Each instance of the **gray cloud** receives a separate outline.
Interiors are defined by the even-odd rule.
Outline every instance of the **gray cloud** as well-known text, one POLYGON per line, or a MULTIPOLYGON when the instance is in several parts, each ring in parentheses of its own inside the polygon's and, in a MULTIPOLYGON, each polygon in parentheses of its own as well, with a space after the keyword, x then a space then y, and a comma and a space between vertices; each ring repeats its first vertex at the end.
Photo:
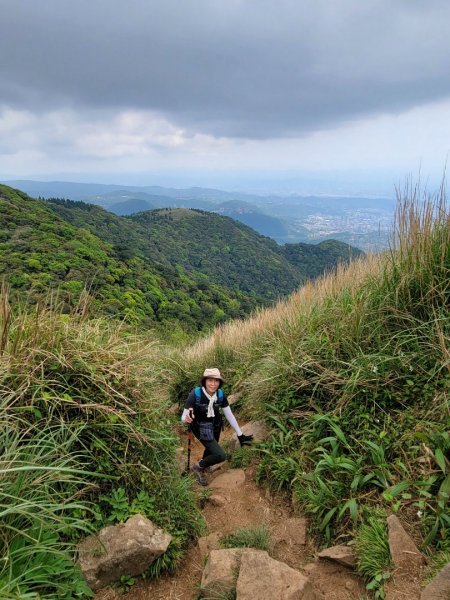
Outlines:
POLYGON ((82 109, 143 109, 161 112, 168 119, 189 131, 200 131, 218 136, 265 138, 300 135, 367 115, 397 112, 450 95, 448 26, 450 14, 450 5, 444 1, 429 3, 407 0, 348 0, 340 2, 297 0, 258 0, 194 0, 188 1, 124 0, 1 0, 0 71, 0 104, 43 111, 62 108, 82 109))

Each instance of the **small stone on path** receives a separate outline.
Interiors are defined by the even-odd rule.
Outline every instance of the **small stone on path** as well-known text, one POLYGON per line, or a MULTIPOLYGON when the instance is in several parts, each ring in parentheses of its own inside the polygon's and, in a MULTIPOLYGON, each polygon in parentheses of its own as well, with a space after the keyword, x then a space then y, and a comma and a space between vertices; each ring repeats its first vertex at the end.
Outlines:
POLYGON ((224 596, 235 588, 237 575, 242 549, 230 549, 212 550, 210 554, 203 573, 200 587, 202 592, 203 596, 213 598, 224 596))
POLYGON ((220 549, 220 545, 219 541, 221 536, 219 532, 215 532, 200 538, 197 541, 201 556, 202 559, 206 558, 212 550, 220 549))
POLYGON ((354 552, 349 546, 341 545, 337 545, 332 547, 327 548, 318 553, 318 559, 324 559, 339 563, 344 566, 352 569, 356 567, 356 557, 354 552))
POLYGON ((224 507, 228 502, 228 500, 223 496, 219 494, 214 494, 207 498, 207 502, 216 507, 224 507))

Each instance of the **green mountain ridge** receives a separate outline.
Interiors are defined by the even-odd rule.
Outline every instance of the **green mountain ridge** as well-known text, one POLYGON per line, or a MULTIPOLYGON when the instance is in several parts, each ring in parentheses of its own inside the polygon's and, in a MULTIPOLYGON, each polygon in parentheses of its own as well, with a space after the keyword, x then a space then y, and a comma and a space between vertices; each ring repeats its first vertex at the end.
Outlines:
POLYGON ((392 234, 392 226, 397 199, 390 197, 331 195, 303 195, 295 193, 273 193, 269 195, 195 187, 187 188, 167 188, 155 185, 139 186, 66 182, 58 181, 51 182, 27 180, 1 182, 22 190, 32 196, 47 199, 55 197, 82 201, 98 205, 121 216, 133 214, 139 211, 160 208, 191 208, 214 212, 228 216, 247 225, 262 235, 270 237, 280 244, 292 244, 299 243, 314 244, 331 239, 338 240, 367 252, 376 253, 388 248, 392 234), (136 200, 145 201, 139 204, 136 200))
POLYGON ((46 201, 32 199, 23 193, 0 185, 0 271, 16 293, 30 292, 33 299, 55 287, 59 287, 70 308, 69 296, 78 297, 86 284, 94 295, 94 307, 98 312, 121 317, 133 322, 149 325, 177 322, 186 330, 202 330, 226 319, 243 317, 258 306, 268 305, 292 292, 307 279, 332 268, 340 261, 361 253, 342 243, 330 253, 319 246, 300 245, 297 258, 275 242, 258 234, 251 229, 229 218, 202 211, 186 209, 159 209, 124 217, 117 216, 99 207, 82 202, 56 199, 46 201), (311 259, 303 265, 299 257, 303 253, 311 259))

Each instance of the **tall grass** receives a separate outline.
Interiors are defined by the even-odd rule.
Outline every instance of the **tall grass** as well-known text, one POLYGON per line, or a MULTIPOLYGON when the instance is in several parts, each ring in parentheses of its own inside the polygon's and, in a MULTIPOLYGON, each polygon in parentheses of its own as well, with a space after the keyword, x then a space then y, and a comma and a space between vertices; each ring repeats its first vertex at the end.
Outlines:
POLYGON ((243 392, 242 409, 248 416, 264 418, 272 429, 272 438, 260 447, 259 478, 292 491, 295 502, 309 511, 318 530, 328 537, 351 530, 360 522, 363 504, 384 504, 397 511, 417 507, 427 543, 442 544, 450 525, 445 499, 450 484, 448 454, 450 367, 449 354, 450 316, 450 219, 443 186, 435 197, 427 197, 417 188, 407 187, 399 199, 391 246, 385 254, 364 258, 301 288, 296 294, 272 309, 263 310, 247 321, 224 325, 171 361, 174 367, 166 389, 173 399, 183 395, 207 365, 220 366, 229 385, 243 392))
POLYGON ((81 431, 70 431, 60 424, 32 430, 18 419, 10 416, 2 403, 0 410, 2 417, 0 425, 0 444, 2 451, 0 462, 0 520, 1 524, 0 549, 2 560, 0 564, 0 598, 30 597, 67 598, 91 595, 81 576, 73 566, 74 552, 71 536, 92 532, 90 525, 81 515, 90 509, 89 504, 78 499, 91 486, 90 473, 86 470, 87 456, 82 452, 73 452, 74 441, 79 439, 81 431))
POLYGON ((153 366, 157 361, 158 345, 155 340, 145 343, 118 324, 89 319, 85 304, 81 303, 71 315, 65 315, 53 296, 45 305, 30 306, 10 305, 7 289, 4 285, 0 298, 0 441, 3 456, 0 468, 0 546, 2 554, 0 581, 7 597, 73 598, 88 593, 73 564, 75 544, 82 534, 119 519, 125 519, 139 509, 174 536, 174 540, 166 555, 153 566, 153 572, 173 568, 179 559, 182 547, 202 528, 202 521, 187 481, 182 480, 174 465, 174 456, 177 442, 160 400, 149 401, 148 392, 154 377, 153 366), (112 499, 121 494, 120 512, 112 499))

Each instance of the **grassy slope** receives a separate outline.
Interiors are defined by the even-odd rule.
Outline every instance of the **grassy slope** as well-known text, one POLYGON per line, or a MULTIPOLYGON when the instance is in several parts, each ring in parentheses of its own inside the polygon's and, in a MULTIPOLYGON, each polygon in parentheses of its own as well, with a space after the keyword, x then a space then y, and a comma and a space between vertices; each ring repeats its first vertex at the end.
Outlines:
POLYGON ((305 273, 308 273, 309 278, 315 278, 333 270, 339 263, 347 263, 349 259, 355 259, 361 257, 364 253, 358 249, 350 246, 346 246, 341 242, 334 240, 325 240, 316 245, 302 243, 292 244, 286 244, 280 248, 286 259, 293 264, 301 267, 305 273))
POLYGON ((0 294, 0 448, 0 529, 0 600, 35 598, 59 600, 89 597, 89 591, 74 563, 76 543, 81 537, 106 525, 125 521, 131 514, 142 513, 173 536, 169 550, 151 566, 150 575, 174 568, 188 542, 202 531, 202 519, 191 490, 190 480, 181 476, 175 464, 175 451, 178 443, 160 398, 149 403, 148 392, 154 380, 153 366, 158 360, 160 346, 154 339, 144 343, 113 322, 87 319, 83 308, 72 315, 61 315, 59 310, 21 309, 19 305, 10 306, 7 291, 4 286, 0 294))
POLYGON ((272 438, 261 447, 259 477, 290 491, 295 504, 306 510, 318 531, 328 538, 351 534, 376 506, 399 512, 423 533, 424 543, 443 548, 447 545, 450 521, 446 506, 450 484, 448 453, 450 449, 449 428, 450 244, 450 219, 441 199, 433 209, 406 204, 398 211, 396 247, 384 256, 370 257, 308 285, 273 309, 262 311, 247 321, 225 325, 181 355, 178 376, 167 380, 168 393, 173 397, 182 396, 207 364, 219 366, 224 372, 228 385, 243 392, 242 410, 247 416, 263 418, 271 428, 272 438), (432 212, 438 220, 433 224, 432 212))

